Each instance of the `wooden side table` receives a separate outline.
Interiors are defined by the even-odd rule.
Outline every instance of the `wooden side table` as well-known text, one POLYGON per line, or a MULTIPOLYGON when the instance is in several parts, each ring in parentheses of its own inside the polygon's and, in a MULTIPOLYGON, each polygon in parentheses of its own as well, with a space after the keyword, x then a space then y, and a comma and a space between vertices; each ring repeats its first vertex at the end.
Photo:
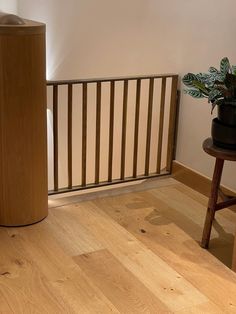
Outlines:
POLYGON ((212 223, 214 219, 216 211, 223 209, 236 204, 236 197, 229 197, 223 194, 223 193, 220 189, 220 185, 223 168, 225 160, 232 161, 236 161, 236 151, 220 148, 214 145, 212 139, 208 137, 203 143, 203 148, 205 152, 212 156, 216 158, 215 163, 214 173, 212 178, 211 193, 209 199, 204 228, 202 238, 201 246, 204 248, 208 248, 212 226, 212 223), (217 202, 219 194, 223 195, 223 201, 218 203, 217 202))

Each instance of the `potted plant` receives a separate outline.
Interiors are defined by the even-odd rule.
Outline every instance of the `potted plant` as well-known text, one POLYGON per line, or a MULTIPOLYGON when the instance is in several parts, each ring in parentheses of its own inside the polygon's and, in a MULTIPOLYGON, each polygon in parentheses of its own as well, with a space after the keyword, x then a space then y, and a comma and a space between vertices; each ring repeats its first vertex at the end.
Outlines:
POLYGON ((189 73, 184 76, 182 80, 187 88, 184 92, 195 98, 208 98, 208 102, 212 104, 212 112, 215 106, 217 106, 218 110, 217 118, 212 120, 212 127, 211 131, 213 142, 217 146, 229 149, 236 149, 236 66, 231 66, 228 58, 226 57, 220 61, 220 71, 214 67, 210 67, 207 73, 199 73, 197 74, 189 73))

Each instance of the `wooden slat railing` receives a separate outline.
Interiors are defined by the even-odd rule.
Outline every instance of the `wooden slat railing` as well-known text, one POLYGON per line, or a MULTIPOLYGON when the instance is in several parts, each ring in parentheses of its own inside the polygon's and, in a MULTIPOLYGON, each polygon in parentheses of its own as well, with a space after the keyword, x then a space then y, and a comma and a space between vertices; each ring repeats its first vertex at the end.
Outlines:
POLYGON ((129 181, 170 174, 175 146, 175 142, 177 103, 177 93, 178 75, 174 74, 166 74, 162 75, 156 75, 112 78, 79 80, 47 81, 48 88, 53 88, 52 106, 53 108, 53 156, 54 161, 53 168, 53 179, 54 185, 53 189, 49 191, 49 194, 54 194, 107 185, 129 181), (59 134, 59 90, 61 86, 67 86, 67 148, 68 183, 66 187, 59 185, 59 145, 60 141, 59 134), (73 102, 75 98, 74 89, 74 85, 81 85, 82 89, 81 104, 82 117, 81 156, 81 185, 74 185, 73 160, 73 138, 74 134, 73 129, 73 102), (94 107, 96 139, 95 140, 95 152, 94 183, 87 183, 87 155, 90 148, 88 145, 88 134, 89 130, 88 119, 89 86, 96 84, 96 99, 94 107), (102 104, 103 83, 109 83, 109 110, 108 151, 107 180, 101 180, 100 168, 101 162, 101 131, 103 127, 101 123, 103 103, 102 104), (120 164, 120 178, 113 178, 114 140, 115 106, 117 82, 123 82, 123 100, 120 109, 122 112, 120 164), (129 130, 128 112, 130 81, 135 81, 134 111, 133 150, 132 156, 128 156, 132 162, 132 176, 127 178, 126 173, 127 147, 127 133, 129 130), (158 126, 156 160, 156 172, 150 172, 151 149, 153 132, 153 128, 152 130, 154 106, 157 102, 159 106, 158 126), (140 133, 140 128, 141 110, 143 105, 142 101, 143 81, 148 82, 148 95, 146 132, 140 133), (142 174, 138 174, 139 140, 144 133, 146 142, 144 150, 144 170, 142 174), (162 159, 163 151, 163 146, 164 126, 167 122, 167 145, 166 160, 164 168, 162 159), (169 117, 166 116, 167 88, 167 82, 170 82, 170 86, 169 117), (155 94, 155 85, 158 80, 160 83, 160 90, 157 100, 155 94))

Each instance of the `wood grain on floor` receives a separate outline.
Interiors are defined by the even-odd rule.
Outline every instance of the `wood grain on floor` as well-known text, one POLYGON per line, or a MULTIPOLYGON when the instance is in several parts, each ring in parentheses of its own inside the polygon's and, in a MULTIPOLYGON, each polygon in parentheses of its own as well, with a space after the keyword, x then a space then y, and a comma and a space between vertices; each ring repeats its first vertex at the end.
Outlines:
POLYGON ((236 274, 229 269, 232 254, 236 216, 233 212, 227 209, 217 213, 213 229, 209 252, 203 249, 199 245, 208 198, 172 179, 162 180, 160 184, 153 184, 143 189, 130 189, 128 193, 108 193, 81 200, 77 197, 55 201, 56 208, 51 208, 47 219, 36 225, 20 228, 0 228, 0 313, 102 313, 187 313, 236 313, 236 274))

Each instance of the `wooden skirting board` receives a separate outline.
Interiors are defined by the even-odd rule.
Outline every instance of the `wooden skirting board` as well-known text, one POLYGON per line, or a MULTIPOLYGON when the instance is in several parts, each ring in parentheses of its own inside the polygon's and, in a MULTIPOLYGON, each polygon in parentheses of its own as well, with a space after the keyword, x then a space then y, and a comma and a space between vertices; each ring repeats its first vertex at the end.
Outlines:
MULTIPOLYGON (((211 179, 198 172, 191 169, 176 161, 173 161, 172 170, 172 177, 178 181, 186 185, 199 192, 208 197, 209 197, 210 190, 211 186, 211 179)), ((221 185, 221 188, 224 193, 229 195, 236 196, 236 192, 226 187, 221 185)))
MULTIPOLYGON (((176 161, 173 161, 172 168, 172 177, 178 181, 201 193, 209 198, 211 186, 211 179, 205 176, 204 175, 193 170, 176 161)), ((234 247, 233 251, 232 270, 236 271, 236 239, 235 237, 234 247)), ((229 195, 236 196, 236 192, 224 186, 221 186, 221 190, 227 195, 229 195)), ((236 206, 229 207, 235 210, 234 211, 236 210, 236 206)))

